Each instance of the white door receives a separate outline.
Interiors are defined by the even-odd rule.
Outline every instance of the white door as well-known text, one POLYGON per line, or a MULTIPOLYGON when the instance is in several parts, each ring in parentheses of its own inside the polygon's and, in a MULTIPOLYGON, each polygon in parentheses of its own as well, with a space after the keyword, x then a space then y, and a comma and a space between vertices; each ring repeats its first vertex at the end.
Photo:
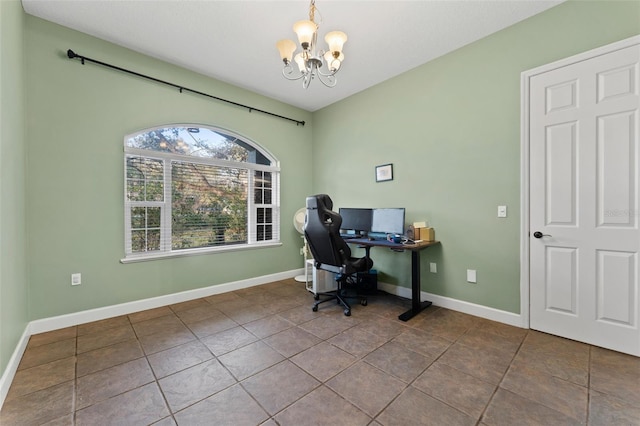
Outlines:
POLYGON ((581 55, 579 61, 554 68, 531 77, 529 87, 529 152, 530 188, 529 192, 530 316, 530 328, 635 355, 640 355, 639 305, 640 195, 639 128, 640 46, 636 37, 635 44, 622 48, 612 47, 613 51, 598 49, 595 56, 581 55))

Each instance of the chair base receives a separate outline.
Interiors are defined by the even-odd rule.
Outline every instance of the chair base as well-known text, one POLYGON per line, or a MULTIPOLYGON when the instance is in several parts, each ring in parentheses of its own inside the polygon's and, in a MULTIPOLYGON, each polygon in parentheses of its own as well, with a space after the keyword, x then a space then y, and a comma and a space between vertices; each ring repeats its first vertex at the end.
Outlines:
POLYGON ((361 306, 366 306, 368 303, 366 297, 362 297, 358 295, 354 296, 347 296, 342 293, 343 291, 342 284, 343 283, 339 282, 337 290, 329 292, 317 293, 315 294, 314 298, 316 301, 312 307, 312 311, 317 312, 318 310, 318 305, 327 301, 336 300, 336 303, 341 305, 344 309, 344 316, 351 316, 351 307, 346 298, 359 298, 361 306), (327 298, 320 300, 320 296, 327 296, 327 298))

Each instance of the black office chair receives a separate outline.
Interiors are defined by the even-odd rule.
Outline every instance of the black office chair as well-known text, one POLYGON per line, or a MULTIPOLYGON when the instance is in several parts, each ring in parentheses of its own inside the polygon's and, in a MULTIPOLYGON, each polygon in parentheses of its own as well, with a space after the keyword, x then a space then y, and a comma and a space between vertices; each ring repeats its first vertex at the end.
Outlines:
MULTIPOLYGON (((345 299, 344 286, 348 279, 358 272, 367 272, 373 267, 373 261, 368 257, 356 258, 351 256, 350 249, 340 235, 340 227, 343 220, 338 213, 332 211, 333 205, 331 198, 325 194, 319 194, 305 198, 307 212, 305 220, 304 233, 314 260, 315 268, 324 270, 338 274, 338 289, 332 292, 316 294, 316 301, 312 308, 313 312, 318 310, 318 305, 330 300, 335 300, 344 307, 344 314, 349 317, 352 309, 345 299), (319 301, 319 295, 330 297, 319 301)), ((363 307, 367 305, 367 300, 363 297, 359 300, 363 307)))

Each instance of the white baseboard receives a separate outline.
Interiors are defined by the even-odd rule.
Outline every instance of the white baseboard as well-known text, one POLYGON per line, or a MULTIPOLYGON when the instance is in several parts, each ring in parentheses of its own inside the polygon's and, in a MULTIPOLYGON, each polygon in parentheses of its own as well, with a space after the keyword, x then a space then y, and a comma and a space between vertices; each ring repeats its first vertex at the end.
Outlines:
MULTIPOLYGON (((421 300, 429 300, 436 306, 442 307, 471 315, 522 328, 528 328, 522 318, 521 315, 456 299, 442 296, 425 292, 421 292, 421 300)), ((395 285, 382 282, 378 282, 378 288, 388 293, 411 299, 411 289, 395 285)))
POLYGON ((304 273, 304 268, 242 280, 151 298, 110 306, 82 311, 74 313, 36 320, 28 323, 0 379, 0 410, 3 405, 14 377, 31 335, 55 330, 77 325, 164 306, 254 286, 291 278, 304 273))
POLYGON ((114 317, 182 302, 268 283, 294 277, 304 272, 303 268, 299 269, 242 280, 160 296, 152 298, 134 301, 121 304, 92 309, 64 315, 31 321, 31 333, 35 334, 114 317))
POLYGON ((0 409, 1 409, 9 391, 11 384, 16 373, 21 359, 26 349, 31 334, 30 328, 30 324, 27 324, 23 333, 0 379, 0 409))

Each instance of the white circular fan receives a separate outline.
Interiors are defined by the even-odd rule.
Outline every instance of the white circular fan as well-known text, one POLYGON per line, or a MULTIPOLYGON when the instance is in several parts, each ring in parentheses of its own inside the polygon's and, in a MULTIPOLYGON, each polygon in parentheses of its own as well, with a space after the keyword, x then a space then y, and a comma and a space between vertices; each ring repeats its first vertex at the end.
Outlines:
POLYGON ((303 234, 303 228, 305 221, 306 212, 306 208, 300 208, 294 215, 293 219, 293 223, 296 230, 301 234, 303 234))
MULTIPOLYGON (((306 213, 306 208, 303 207, 296 211, 293 217, 293 224, 295 228, 301 235, 304 241, 304 245, 301 249, 301 253, 304 257, 304 267, 306 272, 307 262, 308 250, 304 236, 304 231, 303 229, 305 221, 306 213)), ((296 276, 294 279, 299 282, 307 282, 307 274, 296 276)))

